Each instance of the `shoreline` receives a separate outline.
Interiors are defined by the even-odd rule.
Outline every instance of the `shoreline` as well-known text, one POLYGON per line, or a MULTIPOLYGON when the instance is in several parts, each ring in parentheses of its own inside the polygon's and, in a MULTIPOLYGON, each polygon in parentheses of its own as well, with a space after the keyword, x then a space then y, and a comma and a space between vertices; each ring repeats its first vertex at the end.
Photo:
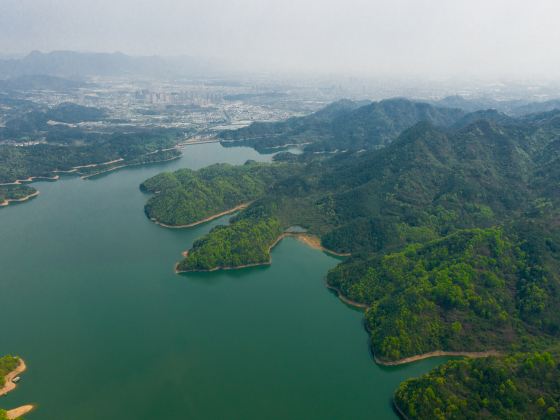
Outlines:
MULTIPOLYGON (((444 351, 438 350, 434 351, 407 357, 393 361, 385 361, 378 358, 372 350, 373 357, 376 364, 384 366, 398 366, 436 357, 459 357, 478 358, 501 355, 500 351, 492 350, 476 352, 462 351, 444 351)), ((351 254, 341 254, 327 249, 320 245, 320 240, 317 236, 306 233, 283 232, 268 249, 269 255, 273 249, 282 239, 289 237, 294 237, 303 243, 315 249, 338 256, 348 256, 351 254)), ((175 266, 175 273, 178 274, 184 273, 211 272, 222 270, 234 270, 253 267, 270 265, 272 262, 272 255, 270 255, 268 261, 264 262, 247 264, 238 266, 222 266, 201 270, 178 270, 178 262, 175 266)), ((344 303, 355 308, 362 310, 369 308, 367 304, 354 301, 348 298, 337 288, 326 283, 325 286, 336 293, 338 298, 344 303)), ((189 254, 189 249, 180 254, 186 259, 189 254)))
POLYGON ((210 216, 204 219, 199 220, 189 224, 183 225, 168 225, 164 223, 160 222, 154 218, 150 218, 151 221, 160 226, 167 228, 174 229, 178 229, 189 228, 197 226, 201 224, 206 223, 221 217, 238 211, 246 208, 252 203, 250 202, 244 203, 237 205, 237 206, 219 213, 210 216))
POLYGON ((325 282, 326 287, 330 290, 335 292, 336 293, 338 298, 344 303, 355 308, 359 309, 364 310, 368 309, 370 305, 367 305, 367 304, 354 301, 348 298, 337 288, 333 286, 332 286, 325 282))
POLYGON ((179 159, 183 156, 181 155, 166 159, 154 161, 146 162, 142 162, 126 164, 114 167, 98 172, 91 174, 79 176, 82 180, 86 180, 100 175, 124 168, 137 166, 153 164, 168 162, 174 160, 179 159))
MULTIPOLYGON (((254 267, 271 265, 272 261, 271 251, 277 244, 289 234, 283 233, 270 245, 268 250, 269 256, 268 262, 264 262, 256 263, 246 264, 239 266, 234 266, 214 267, 210 269, 202 270, 178 270, 178 262, 175 266, 175 272, 178 274, 182 273, 203 272, 212 272, 222 270, 236 270, 246 268, 254 267)), ((182 253, 185 258, 189 255, 189 250, 182 253)))
POLYGON ((394 361, 383 361, 374 356, 375 363, 384 366, 397 366, 406 364, 435 357, 456 357, 479 358, 502 355, 500 354, 502 353, 495 350, 490 350, 486 351, 477 352, 459 351, 434 351, 408 357, 394 361))
POLYGON ((5 395, 15 389, 17 384, 11 381, 25 371, 27 367, 23 359, 19 358, 20 363, 14 370, 8 373, 5 377, 5 382, 4 386, 0 390, 0 396, 5 395))
POLYGON ((408 420, 408 418, 401 409, 396 402, 395 397, 393 397, 392 400, 392 404, 397 413, 397 414, 400 418, 404 420, 408 420))
POLYGON ((60 177, 59 175, 56 175, 52 177, 42 176, 31 176, 26 179, 22 180, 18 179, 13 182, 0 184, 0 186, 19 185, 30 183, 37 181, 57 181, 61 178, 60 177))
MULTIPOLYGON (((479 358, 494 356, 500 356, 502 353, 496 350, 491 350, 475 352, 463 351, 444 351, 438 350, 407 357, 393 361, 385 361, 378 358, 370 344, 370 350, 375 363, 382 366, 398 366, 407 364, 436 357, 456 357, 479 358)), ((365 304, 354 301, 344 296, 341 290, 324 282, 327 288, 337 293, 337 297, 344 303, 353 307, 364 310, 368 309, 370 305, 365 304)), ((371 337, 370 331, 366 325, 366 330, 369 336, 371 337)))
POLYGON ((19 199, 5 199, 4 201, 0 202, 0 207, 6 207, 12 203, 18 203, 27 201, 33 198, 38 196, 40 193, 37 189, 35 192, 29 195, 19 199))
POLYGON ((347 257, 351 256, 351 253, 341 253, 328 249, 321 245, 321 240, 318 236, 304 232, 299 233, 295 232, 290 232, 286 235, 296 237, 300 241, 305 244, 314 249, 320 250, 326 253, 331 254, 338 257, 347 257))
MULTIPOLYGON (((124 161, 124 158, 119 158, 111 161, 99 163, 75 166, 68 170, 53 170, 49 173, 56 174, 73 174, 78 173, 79 169, 88 168, 93 168, 105 166, 124 161)), ((55 175, 51 177, 47 176, 31 176, 26 179, 16 179, 15 181, 6 183, 0 183, 0 186, 18 185, 30 183, 37 181, 56 181, 60 180, 60 175, 55 175)), ((81 176, 82 179, 86 179, 90 177, 98 175, 118 169, 132 166, 165 162, 177 159, 181 157, 181 155, 169 159, 165 159, 157 161, 127 164, 111 168, 92 174, 81 176)), ((146 156, 160 152, 175 149, 179 149, 177 144, 176 146, 169 148, 147 153, 140 156, 146 156)))
POLYGON ((124 160, 123 158, 119 158, 111 161, 94 164, 90 164, 77 166, 71 168, 71 171, 77 171, 78 169, 87 168, 91 168, 101 166, 108 165, 119 162, 124 160))
MULTIPOLYGON (((280 241, 287 237, 294 237, 311 248, 315 249, 338 256, 349 256, 347 255, 339 254, 333 251, 328 250, 320 245, 320 240, 317 236, 306 233, 284 232, 268 248, 269 260, 265 262, 246 264, 238 266, 221 266, 208 269, 188 270, 179 270, 178 267, 179 263, 175 264, 175 274, 187 273, 206 272, 211 272, 223 270, 236 270, 246 268, 262 266, 267 266, 272 264, 272 257, 271 252, 274 247, 278 245, 280 241)), ((183 257, 188 258, 189 250, 181 252, 183 257)))
POLYGON ((7 419, 12 420, 18 419, 19 418, 32 411, 35 407, 34 405, 28 404, 7 411, 6 414, 7 419))
MULTIPOLYGON (((5 382, 4 386, 0 390, 0 396, 3 396, 14 390, 18 384, 13 382, 13 379, 21 374, 27 370, 27 367, 24 360, 21 358, 19 358, 19 365, 12 371, 8 373, 5 377, 5 382)), ((16 419, 28 413, 33 410, 35 406, 31 404, 27 404, 10 410, 7 410, 6 414, 8 419, 11 420, 16 419)))

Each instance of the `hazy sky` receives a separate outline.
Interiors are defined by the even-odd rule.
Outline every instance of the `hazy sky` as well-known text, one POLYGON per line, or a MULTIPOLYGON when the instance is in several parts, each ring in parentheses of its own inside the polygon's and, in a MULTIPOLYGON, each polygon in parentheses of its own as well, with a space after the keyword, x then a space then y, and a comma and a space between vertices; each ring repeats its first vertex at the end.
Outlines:
POLYGON ((498 75, 560 75, 560 0, 238 0, 0 0, 0 54, 66 49, 94 51, 120 51, 136 55, 152 54, 167 55, 183 54, 226 59, 247 67, 296 71, 342 72, 359 74, 456 76, 467 75, 493 76, 498 75))

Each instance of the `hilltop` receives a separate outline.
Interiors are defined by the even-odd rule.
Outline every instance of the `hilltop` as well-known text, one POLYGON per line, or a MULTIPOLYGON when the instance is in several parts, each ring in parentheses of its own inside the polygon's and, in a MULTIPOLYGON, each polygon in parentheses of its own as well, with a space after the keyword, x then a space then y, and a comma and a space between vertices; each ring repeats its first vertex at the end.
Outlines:
POLYGON ((308 116, 291 118, 285 121, 270 123, 256 122, 245 128, 233 131, 223 131, 218 135, 224 146, 250 146, 260 151, 264 151, 288 145, 303 145, 305 151, 313 152, 356 151, 364 149, 377 149, 390 143, 404 130, 421 121, 426 121, 438 126, 445 127, 451 125, 464 116, 464 112, 457 109, 435 107, 426 103, 413 102, 406 99, 397 98, 366 104, 345 100, 336 102, 308 116))

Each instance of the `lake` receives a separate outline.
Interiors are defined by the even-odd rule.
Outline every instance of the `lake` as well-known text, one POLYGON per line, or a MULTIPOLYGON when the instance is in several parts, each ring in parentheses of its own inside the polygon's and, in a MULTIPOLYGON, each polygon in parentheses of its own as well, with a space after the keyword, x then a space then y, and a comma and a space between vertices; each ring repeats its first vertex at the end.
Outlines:
POLYGON ((148 196, 139 190, 139 183, 162 171, 188 167, 196 169, 217 162, 243 163, 248 159, 267 161, 271 158, 247 148, 224 148, 215 143, 185 147, 183 158, 166 164, 129 168, 86 181, 70 176, 58 182, 40 182, 32 184, 42 192, 37 199, 0 210, 0 296, 2 303, 0 354, 20 354, 29 366, 16 390, 0 401, 4 409, 32 402, 38 406, 26 419, 88 420, 191 419, 394 419, 390 397, 401 380, 424 373, 446 359, 432 359, 401 367, 380 367, 372 362, 362 313, 345 305, 325 287, 325 276, 340 260, 307 247, 292 237, 283 240, 272 252, 273 265, 236 271, 175 275, 174 265, 195 240, 217 224, 226 222, 228 217, 188 230, 165 229, 150 222, 142 210, 148 196))

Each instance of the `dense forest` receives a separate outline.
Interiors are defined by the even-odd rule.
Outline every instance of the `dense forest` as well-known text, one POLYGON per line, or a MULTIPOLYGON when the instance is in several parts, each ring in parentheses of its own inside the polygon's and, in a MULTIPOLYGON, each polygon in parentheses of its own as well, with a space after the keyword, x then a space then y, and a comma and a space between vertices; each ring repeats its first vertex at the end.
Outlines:
MULTIPOLYGON (((545 351, 557 342, 560 334, 560 228, 558 207, 560 196, 560 111, 555 111, 515 118, 493 111, 467 113, 450 110, 437 113, 449 119, 414 123, 419 116, 414 106, 402 120, 400 135, 380 141, 381 136, 368 129, 364 135, 376 147, 365 147, 356 136, 347 152, 332 155, 308 153, 298 156, 281 152, 274 160, 284 163, 283 175, 272 181, 254 197, 253 203, 230 221, 197 241, 179 266, 191 270, 267 262, 270 258, 268 248, 281 233, 295 224, 320 237, 324 247, 353 256, 328 273, 328 283, 349 299, 369 305, 365 315, 373 352, 380 361, 394 361, 432 351, 498 351, 502 356, 478 360, 454 361, 400 388, 396 399, 403 412, 410 418, 471 418, 477 415, 520 417, 525 412, 539 417, 555 415, 560 396, 556 374, 540 388, 535 385, 539 360, 545 359, 551 371, 557 368, 556 355, 550 356, 545 351), (484 375, 492 376, 499 388, 486 389, 484 375)), ((323 133, 325 120, 309 133, 310 124, 293 119, 273 126, 229 133, 224 138, 243 141, 247 133, 278 138, 293 129, 299 134, 296 143, 322 144, 331 135, 323 133)), ((345 103, 335 105, 348 121, 361 107, 345 103)), ((363 117, 381 132, 385 127, 370 117, 363 117)))
POLYGON ((548 310, 559 305, 557 285, 548 281, 541 272, 535 272, 530 258, 517 241, 507 237, 501 228, 462 229, 446 236, 426 243, 409 245, 401 251, 372 257, 365 262, 342 264, 329 274, 328 282, 352 300, 372 305, 366 313, 366 323, 371 334, 372 348, 378 359, 391 361, 443 349, 447 351, 480 351, 509 350, 532 344, 542 338, 546 340, 556 334, 560 321, 557 311, 548 310))
POLYGON ((0 185, 0 207, 6 205, 11 201, 25 200, 26 198, 31 196, 37 193, 36 189, 27 185, 14 184, 12 185, 0 185))
POLYGON ((280 164, 269 165, 252 162, 248 162, 241 166, 234 166, 227 164, 217 164, 195 171, 186 168, 170 173, 163 173, 147 180, 141 186, 141 190, 155 194, 149 200, 145 207, 146 214, 152 219, 167 225, 175 226, 191 224, 231 209, 242 204, 247 203, 263 195, 268 185, 286 175, 286 165, 280 164))
POLYGON ((270 248, 275 243, 282 232, 279 221, 274 218, 242 218, 233 221, 229 226, 219 226, 215 228, 205 237, 196 241, 186 257, 177 266, 177 271, 183 272, 194 271, 202 271, 265 264, 270 261, 270 248))
MULTIPOLYGON (((150 131, 104 135, 91 142, 80 145, 64 145, 40 144, 24 147, 18 147, 5 144, 0 146, 0 183, 7 183, 25 179, 29 177, 53 177, 59 172, 71 171, 76 167, 103 163, 118 160, 122 160, 119 165, 145 163, 170 159, 179 156, 180 152, 176 149, 164 150, 173 147, 177 142, 177 133, 160 130, 150 131)), ((109 168, 82 167, 77 169, 75 173, 81 175, 89 175, 109 168)))
POLYGON ((560 408, 560 365, 557 351, 545 352, 514 353, 506 357, 493 357, 450 361, 417 379, 410 379, 401 384, 395 393, 395 404, 406 418, 435 419, 470 419, 481 417, 492 419, 557 419, 560 408))

